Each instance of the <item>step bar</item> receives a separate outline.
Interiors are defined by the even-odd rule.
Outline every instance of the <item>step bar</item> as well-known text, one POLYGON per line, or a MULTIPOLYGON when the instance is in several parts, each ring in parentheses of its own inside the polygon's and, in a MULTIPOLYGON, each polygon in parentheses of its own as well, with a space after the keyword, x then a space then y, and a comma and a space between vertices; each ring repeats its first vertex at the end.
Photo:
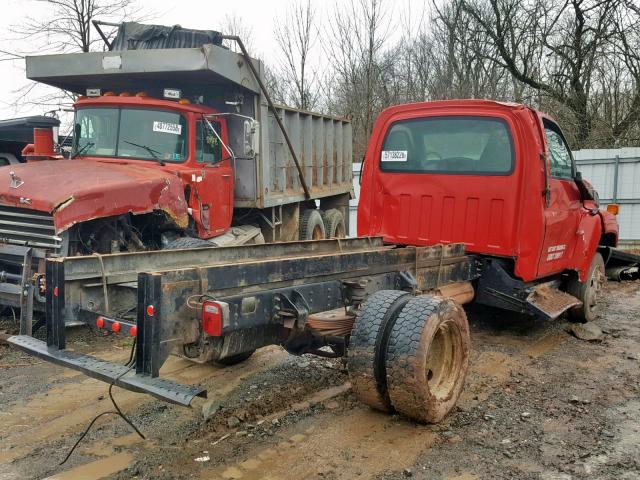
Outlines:
POLYGON ((158 377, 136 374, 135 370, 124 365, 107 361, 91 356, 67 350, 60 350, 53 348, 48 348, 45 342, 26 335, 14 335, 1 339, 6 342, 32 355, 53 363, 82 372, 88 376, 131 391, 149 394, 164 401, 188 407, 196 396, 206 398, 207 390, 197 385, 185 385, 158 377))

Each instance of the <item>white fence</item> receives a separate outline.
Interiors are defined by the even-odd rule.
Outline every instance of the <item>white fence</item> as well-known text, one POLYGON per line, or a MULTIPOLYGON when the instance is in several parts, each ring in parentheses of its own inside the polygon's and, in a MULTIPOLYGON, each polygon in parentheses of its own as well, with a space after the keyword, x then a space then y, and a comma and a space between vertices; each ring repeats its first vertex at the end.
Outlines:
POLYGON ((582 172, 583 177, 594 185, 599 194, 601 204, 604 208, 608 203, 616 203, 620 205, 618 219, 620 231, 619 237, 622 244, 632 245, 640 242, 640 148, 623 148, 619 149, 587 149, 574 152, 578 170, 582 172))
MULTIPOLYGON (((640 244, 640 148, 624 148, 620 149, 587 149, 574 152, 578 170, 582 172, 584 178, 593 184, 599 193, 603 209, 609 203, 617 203, 621 206, 618 218, 620 229, 620 239, 622 244, 631 245, 640 244)), ((359 182, 360 164, 353 164, 353 184, 356 198, 350 202, 350 236, 357 236, 357 209, 360 187, 359 182)))

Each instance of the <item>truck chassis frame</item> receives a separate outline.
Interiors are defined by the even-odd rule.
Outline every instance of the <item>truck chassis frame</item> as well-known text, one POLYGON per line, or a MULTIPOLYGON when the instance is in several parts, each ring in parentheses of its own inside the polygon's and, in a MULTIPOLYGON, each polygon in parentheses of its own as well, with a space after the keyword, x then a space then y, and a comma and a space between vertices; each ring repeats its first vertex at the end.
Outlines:
POLYGON ((183 354, 182 347, 196 340, 200 323, 198 315, 203 297, 229 304, 229 320, 223 327, 222 336, 233 340, 223 348, 230 355, 272 344, 280 344, 293 354, 314 353, 325 345, 336 345, 343 355, 345 339, 327 338, 305 326, 310 315, 339 308, 356 307, 371 293, 385 288, 418 292, 437 291, 440 287, 477 278, 479 271, 477 259, 465 254, 463 244, 440 245, 432 247, 396 247, 383 244, 381 238, 356 238, 345 240, 312 241, 207 249, 106 255, 102 258, 90 257, 51 258, 46 260, 46 321, 47 335, 46 342, 24 335, 8 336, 5 341, 32 354, 133 391, 145 392, 172 403, 188 405, 195 396, 207 396, 202 387, 183 385, 159 378, 160 368, 171 353, 183 354), (107 328, 117 323, 119 332, 128 333, 135 327, 135 365, 128 367, 66 350, 65 326, 71 319, 95 326, 100 321, 107 328), (130 290, 137 287, 135 320, 115 316, 95 307, 97 297, 123 285, 130 290), (83 273, 95 271, 91 266, 96 260, 102 263, 102 282, 94 282, 91 276, 83 273), (186 264, 183 268, 169 268, 166 262, 186 264), (137 282, 132 283, 132 276, 136 271, 137 282))

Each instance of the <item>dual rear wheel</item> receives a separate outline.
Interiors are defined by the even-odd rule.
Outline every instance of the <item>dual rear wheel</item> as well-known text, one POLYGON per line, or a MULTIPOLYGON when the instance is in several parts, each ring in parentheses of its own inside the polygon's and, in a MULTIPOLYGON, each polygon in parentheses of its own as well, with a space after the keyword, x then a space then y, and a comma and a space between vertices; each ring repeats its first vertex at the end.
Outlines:
POLYGON ((358 399, 376 409, 387 412, 397 411, 413 419, 428 423, 436 423, 443 419, 455 405, 464 385, 469 362, 470 342, 468 323, 463 308, 454 301, 428 295, 414 297, 403 291, 383 290, 369 296, 356 320, 350 340, 348 355, 348 369, 354 391, 358 399))
POLYGON ((330 209, 325 211, 321 211, 316 209, 308 209, 301 213, 299 224, 299 240, 319 240, 327 238, 344 238, 346 234, 345 222, 344 217, 341 211, 337 209, 330 209))

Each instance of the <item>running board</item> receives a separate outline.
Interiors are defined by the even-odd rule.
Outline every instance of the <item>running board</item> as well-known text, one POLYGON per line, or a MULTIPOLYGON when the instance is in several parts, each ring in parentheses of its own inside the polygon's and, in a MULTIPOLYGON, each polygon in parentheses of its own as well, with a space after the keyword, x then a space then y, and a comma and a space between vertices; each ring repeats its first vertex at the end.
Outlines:
POLYGON ((208 392, 200 386, 186 385, 144 374, 136 374, 135 370, 120 364, 99 359, 95 357, 71 351, 48 348, 45 342, 26 335, 13 335, 3 340, 23 350, 32 355, 42 358, 47 361, 61 365, 81 372, 89 376, 110 384, 110 383, 130 391, 149 394, 164 401, 185 406, 189 406, 192 400, 197 396, 206 398, 208 392))
POLYGON ((526 300, 529 307, 536 314, 542 317, 552 320, 558 317, 570 308, 582 305, 581 301, 575 297, 567 293, 562 291, 557 288, 556 282, 548 282, 533 287, 526 300))

